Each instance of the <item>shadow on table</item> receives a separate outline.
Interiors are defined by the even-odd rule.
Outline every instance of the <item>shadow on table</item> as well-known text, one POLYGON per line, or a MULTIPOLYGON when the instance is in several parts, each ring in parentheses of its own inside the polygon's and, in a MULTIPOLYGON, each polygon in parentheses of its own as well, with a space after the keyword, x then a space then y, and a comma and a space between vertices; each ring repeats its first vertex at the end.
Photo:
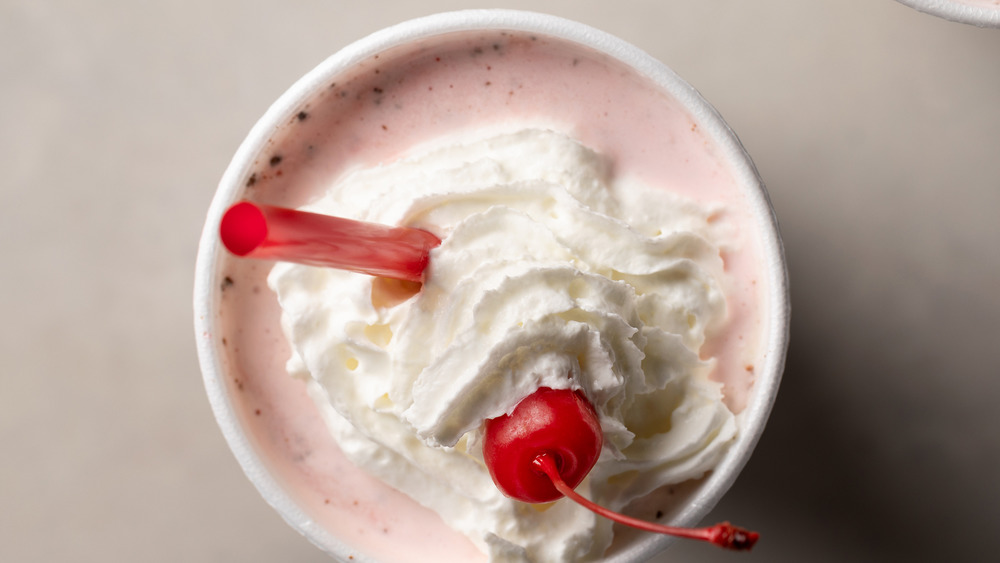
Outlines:
MULTIPOLYGON (((832 242, 810 239, 809 233, 795 233, 787 246, 792 284, 791 344, 780 394, 761 442, 735 486, 704 522, 728 520, 762 532, 762 540, 751 554, 728 553, 692 542, 681 542, 662 556, 662 561, 838 561, 987 561, 996 555, 991 529, 1000 519, 1000 490, 993 474, 998 463, 997 416, 995 406, 997 383, 982 387, 975 377, 963 379, 956 374, 992 368, 991 348, 984 337, 960 354, 954 346, 978 335, 957 332, 942 334, 934 328, 911 322, 905 299, 884 298, 896 283, 910 283, 918 298, 942 299, 936 292, 899 272, 869 276, 872 287, 847 289, 858 272, 849 252, 816 252, 832 242)), ((976 316, 975 310, 959 311, 947 300, 938 306, 950 309, 957 323, 976 316)))

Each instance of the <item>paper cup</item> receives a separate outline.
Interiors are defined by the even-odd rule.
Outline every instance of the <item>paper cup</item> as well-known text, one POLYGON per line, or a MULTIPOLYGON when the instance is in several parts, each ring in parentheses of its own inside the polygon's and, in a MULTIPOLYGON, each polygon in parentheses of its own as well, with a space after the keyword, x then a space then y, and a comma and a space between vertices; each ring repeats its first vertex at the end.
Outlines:
POLYGON ((983 27, 1000 28, 1000 3, 996 0, 896 0, 901 3, 922 12, 952 21, 983 27))
MULTIPOLYGON (((737 417, 741 434, 715 469, 702 479, 672 488, 672 507, 660 522, 685 526, 696 525, 729 488, 748 459, 764 427, 778 388, 788 343, 789 301, 784 256, 773 211, 760 178, 737 138, 713 108, 695 90, 664 65, 625 41, 584 25, 548 15, 507 10, 472 10, 434 15, 384 29, 341 50, 294 84, 262 117, 239 148, 222 179, 209 210, 198 253, 194 299, 197 346, 207 393, 219 426, 241 466, 262 495, 288 523, 322 549, 340 560, 377 561, 405 553, 405 560, 474 560, 477 553, 465 538, 444 527, 436 515, 350 465, 340 455, 301 383, 284 372, 289 347, 282 336, 276 299, 264 283, 269 264, 237 259, 224 252, 218 237, 219 220, 226 208, 245 197, 283 206, 304 203, 327 178, 308 165, 324 148, 337 145, 326 153, 336 166, 349 165, 355 140, 338 127, 320 128, 323 104, 346 94, 336 89, 345 76, 378 71, 371 61, 389 60, 407 46, 457 34, 502 31, 538 37, 609 58, 633 70, 681 106, 727 166, 741 194, 759 248, 761 281, 766 293, 761 317, 766 329, 760 336, 765 353, 743 411, 737 417), (379 507, 392 506, 392 516, 378 515, 379 507), (425 541, 430 532, 436 541, 425 541)), ((642 561, 668 546, 672 538, 621 530, 608 554, 611 561, 642 561)), ((557 94, 560 85, 541 85, 557 94)))

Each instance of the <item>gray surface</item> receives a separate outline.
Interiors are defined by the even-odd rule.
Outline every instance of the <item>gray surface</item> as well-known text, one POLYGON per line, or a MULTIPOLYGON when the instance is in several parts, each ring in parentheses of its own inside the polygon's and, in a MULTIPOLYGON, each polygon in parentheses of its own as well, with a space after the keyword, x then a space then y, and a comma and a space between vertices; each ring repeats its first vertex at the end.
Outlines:
POLYGON ((1000 488, 995 477, 1000 459, 1000 220, 1000 32, 933 19, 890 0, 764 0, 455 2, 163 2, 140 7, 139 3, 8 0, 0 5, 0 258, 4 264, 0 300, 0 447, 0 561, 327 561, 267 508, 241 473, 211 417, 196 364, 190 302, 195 246, 213 188, 240 140, 269 103, 299 76, 349 41, 402 19, 462 7, 532 8, 593 24, 635 43, 673 67, 708 98, 739 133, 770 189, 786 241, 793 289, 792 344, 782 392, 758 451, 710 520, 727 519, 760 529, 765 536, 753 554, 737 555, 687 543, 670 550, 662 561, 980 561, 996 556, 991 530, 1000 519, 1000 488))

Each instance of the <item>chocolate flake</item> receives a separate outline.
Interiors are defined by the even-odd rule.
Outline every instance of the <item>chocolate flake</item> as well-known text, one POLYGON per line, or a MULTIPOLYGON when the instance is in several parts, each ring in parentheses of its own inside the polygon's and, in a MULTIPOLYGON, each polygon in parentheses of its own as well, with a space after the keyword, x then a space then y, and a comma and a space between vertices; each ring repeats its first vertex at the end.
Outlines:
POLYGON ((228 276, 225 276, 220 286, 220 290, 224 291, 233 286, 234 282, 232 278, 228 276))
POLYGON ((303 121, 307 119, 310 115, 305 111, 300 111, 296 116, 299 121, 303 121))
POLYGON ((281 155, 275 155, 270 158, 269 164, 273 167, 278 165, 282 162, 283 158, 281 155))
POLYGON ((251 187, 255 185, 256 184, 257 178, 256 173, 253 173, 248 179, 246 183, 246 187, 251 187))

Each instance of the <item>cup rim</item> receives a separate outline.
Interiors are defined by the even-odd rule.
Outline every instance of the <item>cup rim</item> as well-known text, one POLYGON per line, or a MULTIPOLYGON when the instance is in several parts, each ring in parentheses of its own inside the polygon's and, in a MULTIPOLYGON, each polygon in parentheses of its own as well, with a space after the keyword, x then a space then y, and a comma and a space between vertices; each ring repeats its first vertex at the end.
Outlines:
MULTIPOLYGON (((764 335, 765 369, 758 371, 752 398, 740 414, 742 430, 719 464, 705 478, 691 504, 681 509, 673 520, 676 525, 693 526, 713 508, 737 478, 759 439, 775 400, 784 367, 789 337, 790 302, 787 269, 776 217, 763 183, 745 148, 715 109, 690 85, 660 61, 626 41, 582 23, 547 14, 519 10, 479 9, 445 12, 409 20, 377 31, 344 47, 295 82, 267 110, 245 137, 224 173, 209 208, 198 251, 195 271, 194 314, 198 357, 209 402, 224 437, 243 470, 265 500, 296 530, 329 554, 343 558, 351 553, 357 561, 371 560, 355 552, 311 519, 279 484, 255 451, 239 420, 225 386, 218 344, 215 340, 217 303, 215 289, 219 284, 217 266, 222 249, 217 234, 221 215, 238 197, 255 158, 277 128, 290 119, 310 96, 327 84, 332 77, 371 56, 403 44, 453 32, 502 29, 544 35, 595 49, 636 70, 679 101, 718 146, 751 205, 769 284, 765 307, 770 329, 764 335)), ((609 561, 643 560, 666 548, 673 541, 672 537, 652 535, 615 553, 609 561)))
POLYGON ((950 0, 896 0, 900 3, 924 13, 942 18, 947 20, 981 27, 1000 28, 1000 4, 993 8, 982 6, 975 6, 950 0))

